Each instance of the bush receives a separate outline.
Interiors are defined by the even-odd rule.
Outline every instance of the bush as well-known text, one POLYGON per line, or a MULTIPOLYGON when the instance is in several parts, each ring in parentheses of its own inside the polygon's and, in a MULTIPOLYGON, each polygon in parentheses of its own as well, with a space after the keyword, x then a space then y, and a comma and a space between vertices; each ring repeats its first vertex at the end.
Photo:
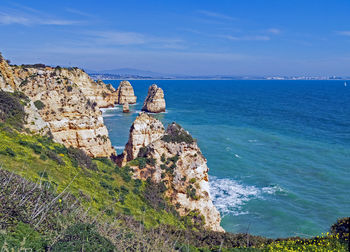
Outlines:
POLYGON ((343 240, 344 241, 349 241, 350 225, 350 217, 343 217, 345 218, 338 219, 336 223, 331 226, 331 233, 334 235, 338 235, 339 239, 343 240))
POLYGON ((104 181, 100 181, 100 185, 104 188, 109 190, 113 190, 113 187, 109 184, 104 181))
POLYGON ((86 169, 97 171, 97 166, 96 164, 92 162, 92 160, 83 150, 71 147, 70 147, 67 149, 68 155, 72 160, 72 164, 77 167, 78 165, 83 168, 88 168, 86 169))
POLYGON ((57 242, 52 246, 51 251, 59 251, 57 252, 66 251, 114 251, 114 247, 112 243, 107 239, 103 237, 95 230, 93 225, 89 224, 80 223, 72 226, 67 229, 63 237, 57 242))
POLYGON ((166 142, 179 143, 183 142, 188 144, 192 144, 194 141, 194 140, 190 134, 182 128, 179 124, 173 123, 169 125, 166 131, 166 133, 162 138, 162 140, 166 142))
POLYGON ((58 164, 61 165, 65 165, 65 163, 60 156, 58 156, 55 152, 51 150, 47 150, 45 154, 47 155, 47 157, 54 161, 58 164))
POLYGON ((23 251, 27 250, 36 251, 45 251, 46 245, 47 247, 47 242, 40 233, 35 230, 29 225, 22 222, 19 222, 15 227, 10 229, 8 232, 0 234, 0 245, 1 251, 23 251))
POLYGON ((5 151, 7 155, 14 157, 16 156, 16 153, 11 149, 12 148, 6 147, 5 151))
POLYGON ((39 110, 43 109, 45 106, 45 105, 42 101, 38 100, 34 102, 35 107, 39 110))
POLYGON ((20 98, 18 98, 15 94, 11 94, 0 90, 0 121, 7 123, 17 129, 22 129, 25 121, 25 115, 24 108, 21 102, 20 98))

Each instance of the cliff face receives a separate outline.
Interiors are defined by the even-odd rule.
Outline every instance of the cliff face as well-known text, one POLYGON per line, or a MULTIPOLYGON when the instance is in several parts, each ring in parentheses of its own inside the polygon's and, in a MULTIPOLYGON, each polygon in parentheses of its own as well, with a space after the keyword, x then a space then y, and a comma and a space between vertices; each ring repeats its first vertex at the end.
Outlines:
POLYGON ((154 113, 156 113, 165 112, 166 102, 165 104, 164 94, 163 90, 160 88, 155 84, 154 84, 150 86, 148 90, 148 94, 144 102, 144 104, 142 110, 143 111, 154 113))
POLYGON ((172 204, 176 207, 179 214, 183 216, 195 212, 203 216, 205 222, 204 227, 211 230, 225 232, 220 225, 221 218, 210 197, 208 177, 208 169, 205 158, 202 154, 194 139, 180 126, 174 123, 168 126, 166 132, 164 132, 161 122, 145 114, 140 114, 136 119, 130 131, 129 141, 126 146, 124 153, 124 158, 128 161, 137 157, 142 157, 152 161, 153 165, 147 164, 146 167, 141 169, 137 166, 133 167, 135 178, 146 179, 150 177, 154 182, 158 183, 162 182, 167 186, 166 195, 172 204))
POLYGON ((27 115, 27 127, 35 132, 44 133, 51 131, 55 141, 65 145, 83 149, 89 155, 93 157, 108 157, 115 154, 109 138, 107 129, 103 122, 102 114, 99 108, 113 106, 117 101, 117 93, 115 89, 100 82, 94 82, 86 73, 79 69, 75 68, 68 69, 47 67, 36 67, 10 66, 4 61, 0 61, 0 68, 1 73, 0 80, 0 88, 12 91, 18 90, 27 95, 32 100, 25 109, 27 115))
POLYGON ((129 138, 122 155, 119 159, 119 165, 124 166, 127 162, 137 158, 140 149, 147 146, 153 142, 160 138, 164 135, 164 127, 161 122, 152 117, 145 113, 140 113, 138 117, 135 120, 130 129, 129 138))
POLYGON ((14 90, 16 85, 15 86, 14 77, 10 67, 0 53, 0 88, 4 90, 5 91, 12 91, 14 90))
POLYGON ((137 99, 138 98, 134 95, 134 91, 129 81, 121 81, 118 88, 117 89, 117 93, 118 99, 117 103, 120 104, 124 104, 126 103, 131 104, 135 104, 137 99))

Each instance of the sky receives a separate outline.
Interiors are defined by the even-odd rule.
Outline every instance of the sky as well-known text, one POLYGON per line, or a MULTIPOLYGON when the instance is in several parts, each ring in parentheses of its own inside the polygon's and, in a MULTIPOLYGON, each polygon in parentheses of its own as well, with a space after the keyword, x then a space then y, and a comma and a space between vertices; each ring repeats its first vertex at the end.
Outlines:
POLYGON ((124 68, 133 68, 169 74, 204 75, 269 76, 273 75, 296 76, 350 76, 350 0, 172 0, 113 0, 105 1, 73 0, 48 1, 36 0, 0 0, 0 50, 5 58, 16 64, 42 63, 50 65, 75 66, 94 71, 124 68))

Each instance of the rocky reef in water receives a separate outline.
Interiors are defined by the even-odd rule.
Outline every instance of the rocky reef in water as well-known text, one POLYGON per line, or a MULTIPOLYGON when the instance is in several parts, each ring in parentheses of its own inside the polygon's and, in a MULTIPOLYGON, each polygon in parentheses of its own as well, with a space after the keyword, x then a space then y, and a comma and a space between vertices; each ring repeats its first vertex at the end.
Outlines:
POLYGON ((42 65, 10 66, 3 58, 0 63, 0 88, 5 91, 16 92, 16 91, 23 92, 30 100, 25 109, 27 116, 27 123, 28 127, 31 131, 43 134, 50 132, 56 142, 61 143, 68 147, 70 146, 84 150, 90 157, 108 157, 115 155, 115 151, 111 144, 108 134, 108 130, 104 124, 100 108, 113 107, 118 101, 117 91, 110 85, 105 85, 102 81, 94 82, 83 70, 76 68, 65 68, 57 67, 55 68, 42 65))
POLYGON ((162 89, 155 84, 153 84, 149 87, 148 92, 148 94, 144 102, 143 106, 142 111, 148 112, 155 113, 165 112, 166 105, 164 97, 164 93, 162 89))
POLYGON ((175 123, 170 124, 166 130, 160 121, 145 113, 140 113, 131 127, 128 142, 122 155, 118 157, 119 165, 125 165, 127 162, 135 159, 138 160, 138 165, 134 166, 130 162, 129 164, 133 170, 134 178, 146 180, 149 179, 156 183, 164 185, 166 188, 165 194, 178 213, 183 216, 191 213, 199 216, 199 221, 203 221, 205 228, 210 230, 219 231, 224 231, 220 224, 221 219, 219 213, 213 204, 210 195, 209 189, 207 161, 201 152, 196 142, 188 132, 179 125, 175 123))

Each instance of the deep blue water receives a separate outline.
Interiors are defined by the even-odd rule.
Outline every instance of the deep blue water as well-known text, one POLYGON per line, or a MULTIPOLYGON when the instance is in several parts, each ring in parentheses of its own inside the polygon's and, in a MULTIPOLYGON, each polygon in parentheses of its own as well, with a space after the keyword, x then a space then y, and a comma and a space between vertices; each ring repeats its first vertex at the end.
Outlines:
MULTIPOLYGON (((208 161, 212 196, 214 203, 222 214, 222 226, 229 232, 244 232, 271 237, 304 236, 318 235, 327 231, 337 218, 350 215, 350 87, 345 87, 343 81, 231 81, 209 80, 136 80, 131 81, 139 102, 131 108, 132 112, 124 115, 119 108, 106 111, 104 118, 113 144, 120 154, 128 138, 129 128, 140 110, 150 84, 155 83, 164 89, 168 112, 156 116, 165 124, 174 121, 178 122, 196 138, 201 149, 208 161)), ((120 81, 104 81, 117 87, 120 81)))

